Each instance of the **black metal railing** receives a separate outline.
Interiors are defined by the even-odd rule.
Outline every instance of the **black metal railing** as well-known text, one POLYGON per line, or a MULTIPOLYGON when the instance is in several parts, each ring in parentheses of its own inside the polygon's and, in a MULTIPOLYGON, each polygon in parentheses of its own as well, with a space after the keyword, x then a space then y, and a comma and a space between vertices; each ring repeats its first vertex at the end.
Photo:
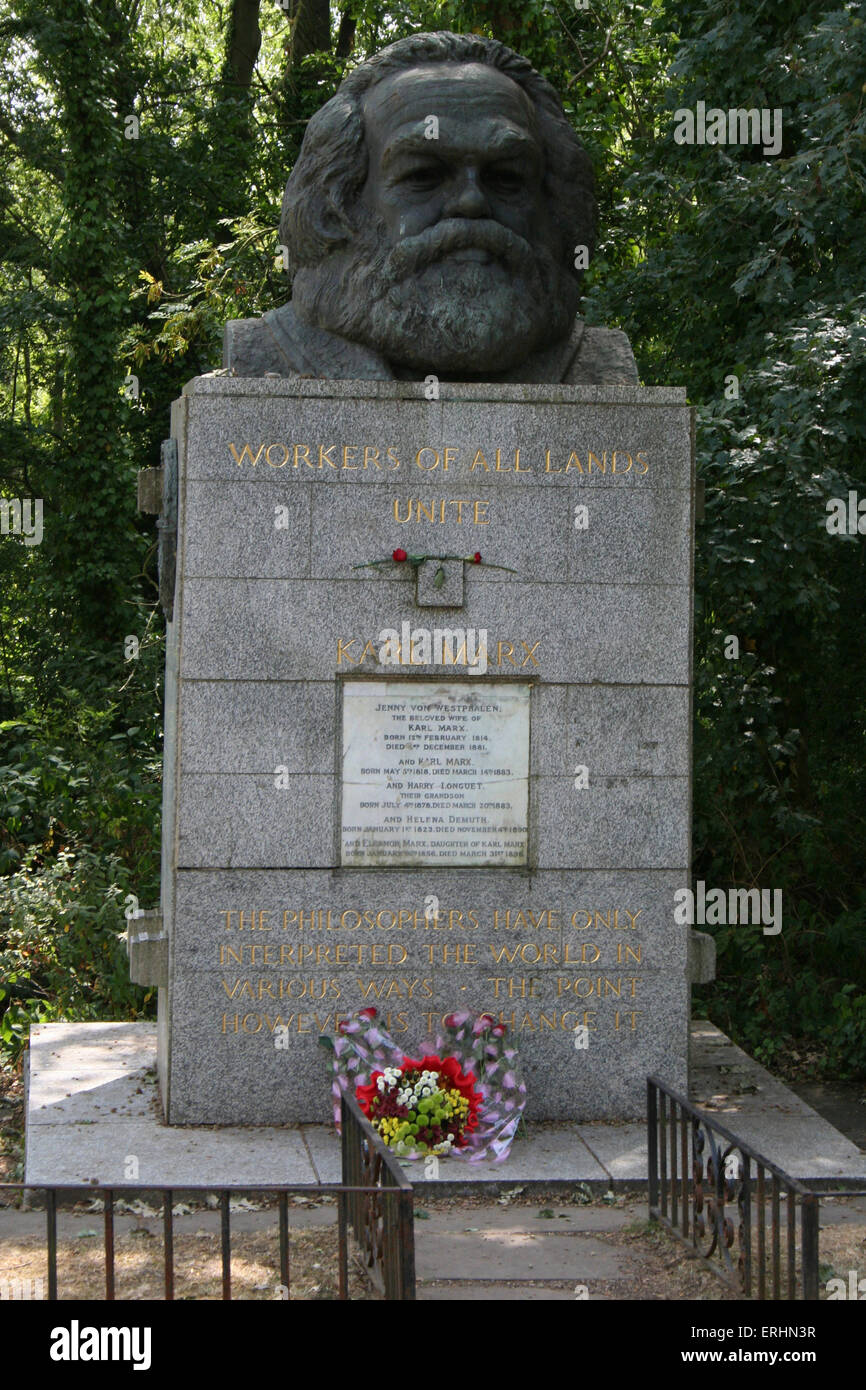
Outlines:
MULTIPOLYGON (((349 1225, 361 1250, 365 1265, 378 1288, 388 1300, 415 1299, 414 1227, 413 1190, 402 1168, 367 1120, 353 1096, 343 1093, 341 1108, 342 1195, 339 1200, 341 1225, 349 1225)), ((341 1263, 340 1275, 342 1291, 345 1274, 341 1263)), ((341 1252, 347 1243, 341 1238, 341 1252)))
POLYGON ((279 1281, 284 1299, 290 1297, 290 1257, 289 1196, 299 1195, 308 1199, 335 1196, 337 1209, 339 1299, 349 1298, 350 1229, 360 1250, 362 1267, 380 1293, 390 1300, 415 1299, 413 1189, 399 1164, 379 1138, 352 1097, 344 1097, 342 1121, 342 1183, 215 1187, 182 1185, 176 1188, 155 1187, 152 1183, 114 1187, 0 1183, 0 1202, 16 1193, 28 1194, 31 1205, 44 1201, 47 1299, 58 1300, 58 1204, 102 1200, 105 1300, 115 1300, 116 1275, 115 1226, 116 1204, 157 1195, 162 1205, 162 1253, 164 1300, 175 1298, 175 1200, 182 1195, 186 1203, 217 1196, 220 1224, 221 1298, 232 1298, 232 1251, 231 1200, 253 1195, 276 1203, 279 1281))
POLYGON ((649 1213, 694 1250, 707 1265, 748 1298, 817 1300, 819 1293, 818 1237, 819 1223, 819 1197, 653 1075, 647 1078, 649 1213))

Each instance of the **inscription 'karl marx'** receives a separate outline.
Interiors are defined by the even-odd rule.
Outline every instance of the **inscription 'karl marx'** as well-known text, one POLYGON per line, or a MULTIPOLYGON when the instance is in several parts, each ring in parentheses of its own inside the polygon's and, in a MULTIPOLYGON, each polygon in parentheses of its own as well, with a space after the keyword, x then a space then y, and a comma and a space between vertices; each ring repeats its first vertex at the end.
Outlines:
MULTIPOLYGON (((418 665, 439 664, 446 666, 472 666, 472 640, 463 629, 444 629, 439 631, 439 647, 424 655, 416 633, 403 633, 402 642, 395 628, 383 631, 394 635, 388 639, 366 640, 362 638, 339 638, 337 644, 337 666, 364 664, 368 656, 377 664, 418 665), (388 661, 383 663, 383 651, 387 651, 388 661)), ((502 640, 486 642, 484 648, 487 665, 502 667, 506 664, 517 669, 539 667, 541 639, 533 643, 522 640, 515 642, 502 640)), ((403 623, 405 630, 410 625, 403 623)))

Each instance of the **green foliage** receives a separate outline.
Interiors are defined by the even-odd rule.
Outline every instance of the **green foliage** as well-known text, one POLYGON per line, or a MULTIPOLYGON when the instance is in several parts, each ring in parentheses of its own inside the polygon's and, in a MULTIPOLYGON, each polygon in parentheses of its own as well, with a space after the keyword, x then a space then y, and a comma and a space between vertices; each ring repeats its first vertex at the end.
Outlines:
POLYGON ((866 1068, 863 854, 866 843, 866 722, 863 696, 866 654, 859 640, 866 569, 862 540, 826 534, 826 499, 866 491, 866 301, 861 270, 866 252, 866 133, 862 81, 866 65, 866 31, 854 6, 769 3, 757 9, 671 3, 658 20, 676 34, 657 138, 636 138, 622 200, 645 258, 637 268, 609 263, 592 291, 590 313, 606 322, 618 317, 638 346, 644 379, 686 384, 697 409, 697 467, 707 487, 707 509, 696 542, 695 874, 711 884, 782 888, 785 923, 780 937, 747 936, 743 927, 719 931, 720 980, 703 994, 715 1018, 765 1057, 783 1055, 792 1037, 820 1041, 834 1070, 866 1068), (754 147, 676 145, 671 114, 701 99, 709 106, 782 108, 784 139, 780 158, 766 157, 754 147), (740 660, 725 659, 725 637, 739 636, 740 660), (725 398, 732 375, 739 378, 739 398, 725 398))
POLYGON ((14 1059, 26 1043, 30 1024, 64 1019, 134 1018, 153 1013, 151 994, 129 983, 129 966, 124 941, 124 898, 132 889, 130 872, 117 856, 100 850, 64 848, 46 858, 34 849, 12 874, 0 879, 0 920, 3 924, 0 954, 0 1047, 14 1059))
POLYGON ((125 931, 124 898, 132 892, 144 905, 159 898, 158 830, 160 805, 159 694, 164 642, 155 637, 143 645, 138 658, 115 684, 113 703, 90 705, 79 691, 63 690, 61 700, 44 710, 31 709, 0 727, 0 1048, 15 1056, 26 1041, 28 1024, 62 1018, 136 1017, 152 1011, 150 995, 129 983, 127 954, 120 935, 125 931))

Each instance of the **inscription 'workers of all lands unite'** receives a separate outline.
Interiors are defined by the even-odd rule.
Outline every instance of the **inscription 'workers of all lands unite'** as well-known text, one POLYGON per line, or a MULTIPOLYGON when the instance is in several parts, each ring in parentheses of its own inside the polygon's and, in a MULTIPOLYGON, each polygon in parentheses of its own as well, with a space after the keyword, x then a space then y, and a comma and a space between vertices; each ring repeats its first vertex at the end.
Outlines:
POLYGON ((310 470, 312 474, 327 471, 394 472, 405 467, 426 472, 471 474, 477 479, 489 474, 585 476, 595 474, 620 477, 642 477, 649 473, 650 463, 645 450, 631 451, 620 448, 598 452, 584 449, 555 451, 549 447, 528 449, 477 448, 463 449, 453 446, 424 446, 400 457, 396 449, 358 444, 293 444, 277 442, 227 446, 237 466, 268 467, 276 471, 288 467, 301 473, 310 470))

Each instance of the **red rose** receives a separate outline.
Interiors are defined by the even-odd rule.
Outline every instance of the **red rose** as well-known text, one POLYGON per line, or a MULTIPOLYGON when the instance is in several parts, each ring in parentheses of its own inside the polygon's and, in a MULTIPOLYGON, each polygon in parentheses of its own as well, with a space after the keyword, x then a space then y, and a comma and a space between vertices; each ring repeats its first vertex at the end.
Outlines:
POLYGON ((358 1011, 358 1017, 370 1019, 377 1017, 377 1008, 370 1006, 358 1011))
POLYGON ((400 563, 405 562, 408 557, 406 551, 401 548, 396 548, 392 554, 392 558, 395 562, 400 563))
POLYGON ((473 557, 473 562, 480 565, 482 558, 481 553, 476 551, 473 557))

